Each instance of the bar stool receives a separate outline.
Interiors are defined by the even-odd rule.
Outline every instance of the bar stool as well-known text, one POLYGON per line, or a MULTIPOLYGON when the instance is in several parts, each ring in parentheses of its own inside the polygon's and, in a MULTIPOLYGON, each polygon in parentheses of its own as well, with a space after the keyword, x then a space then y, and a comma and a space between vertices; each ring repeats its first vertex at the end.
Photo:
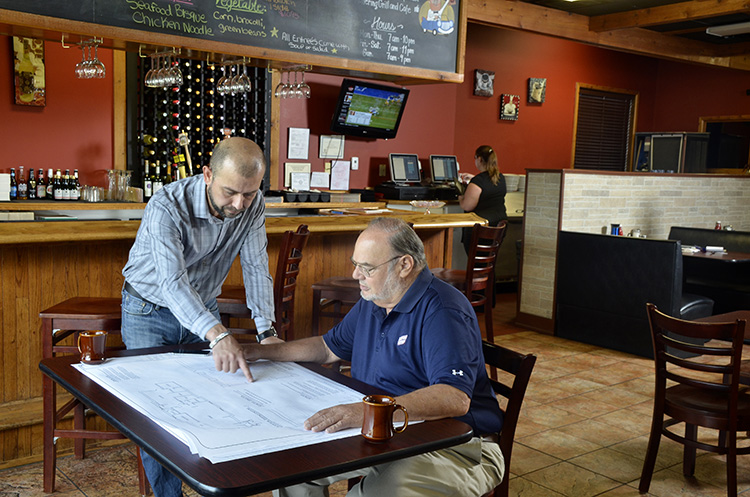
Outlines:
MULTIPOLYGON (((43 355, 44 360, 60 353, 79 353, 77 345, 65 345, 60 342, 72 335, 76 344, 79 332, 90 330, 104 330, 119 335, 121 326, 121 298, 74 297, 40 312, 43 355)), ((56 465, 56 447, 55 442, 57 438, 74 438, 74 456, 79 459, 85 456, 85 439, 125 439, 124 435, 115 431, 86 430, 85 422, 85 405, 74 398, 57 410, 56 383, 43 374, 43 421, 44 425, 43 446, 43 486, 46 493, 54 492, 56 465), (70 430, 57 429, 57 424, 70 410, 74 410, 74 429, 70 430)), ((149 487, 138 452, 138 465, 139 489, 142 495, 149 493, 149 487)), ((125 347, 110 347, 113 349, 125 347)))
POLYGON ((474 225, 466 270, 443 268, 435 268, 431 270, 435 276, 464 292, 475 310, 482 305, 485 316, 486 337, 489 342, 493 342, 494 336, 492 314, 492 298, 494 294, 495 266, 498 251, 506 234, 507 221, 501 221, 497 227, 474 225))
MULTIPOLYGON (((282 238, 274 281, 274 291, 275 323, 279 336, 286 340, 294 340, 293 322, 294 318, 294 301, 296 286, 302 259, 302 253, 307 243, 310 234, 307 225, 299 225, 296 231, 286 231, 282 238)), ((228 328, 230 317, 251 318, 251 313, 247 307, 245 289, 243 285, 227 285, 222 288, 222 293, 217 297, 217 301, 223 324, 228 328)))

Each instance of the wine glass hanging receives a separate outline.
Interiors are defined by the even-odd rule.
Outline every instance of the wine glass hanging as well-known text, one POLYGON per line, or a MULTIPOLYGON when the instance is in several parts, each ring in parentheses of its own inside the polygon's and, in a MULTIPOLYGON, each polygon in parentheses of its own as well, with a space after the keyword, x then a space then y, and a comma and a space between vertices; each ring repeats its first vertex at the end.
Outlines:
POLYGON ((297 66, 281 70, 280 80, 274 91, 274 96, 278 98, 310 98, 311 94, 310 86, 305 81, 305 73, 310 66, 297 66), (301 73, 301 80, 298 80, 298 73, 301 73), (294 80, 292 83, 292 72, 294 80))
POLYGON ((103 40, 97 38, 93 38, 88 40, 83 40, 79 43, 82 53, 82 58, 81 62, 77 63, 74 70, 76 76, 80 79, 101 79, 105 77, 106 73, 105 64, 98 59, 98 46, 103 40))

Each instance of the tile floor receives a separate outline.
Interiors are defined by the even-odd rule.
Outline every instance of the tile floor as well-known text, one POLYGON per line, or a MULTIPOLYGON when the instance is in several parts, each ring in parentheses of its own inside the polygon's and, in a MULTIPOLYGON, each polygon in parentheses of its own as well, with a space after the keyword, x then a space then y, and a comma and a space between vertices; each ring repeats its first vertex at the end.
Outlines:
MULTIPOLYGON (((579 497, 599 496, 622 497, 639 495, 637 487, 646 446, 652 406, 653 377, 651 360, 520 329, 512 324, 515 308, 515 294, 502 294, 495 310, 495 342, 524 353, 536 353, 537 360, 519 423, 510 471, 510 496, 579 497)), ((62 497, 137 496, 136 459, 133 444, 127 444, 90 452, 85 460, 77 460, 70 456, 59 458, 56 495, 62 497)), ((722 457, 699 452, 695 477, 684 478, 681 471, 681 446, 663 438, 649 495, 660 497, 689 496, 726 496, 725 464, 722 457)), ((0 471, 0 497, 28 497, 44 495, 41 489, 42 472, 41 463, 0 471)), ((750 497, 750 456, 738 457, 738 492, 750 497)), ((346 495, 343 483, 331 490, 332 497, 346 495)), ((187 490, 190 497, 198 494, 187 490)))

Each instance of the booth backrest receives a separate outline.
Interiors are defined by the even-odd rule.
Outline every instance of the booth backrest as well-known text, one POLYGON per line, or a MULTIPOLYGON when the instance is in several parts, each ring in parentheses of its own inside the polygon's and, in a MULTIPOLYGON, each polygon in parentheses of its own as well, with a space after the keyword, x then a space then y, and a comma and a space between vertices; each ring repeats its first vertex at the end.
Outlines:
POLYGON ((556 332, 558 336, 648 357, 652 357, 652 346, 645 304, 652 301, 662 312, 679 317, 682 297, 683 262, 680 241, 650 239, 561 231, 558 236, 556 332))
POLYGON ((707 229, 702 228, 676 227, 672 226, 670 230, 668 239, 673 240, 678 240, 684 245, 693 245, 702 247, 709 246, 719 246, 728 251, 750 253, 750 232, 707 229))

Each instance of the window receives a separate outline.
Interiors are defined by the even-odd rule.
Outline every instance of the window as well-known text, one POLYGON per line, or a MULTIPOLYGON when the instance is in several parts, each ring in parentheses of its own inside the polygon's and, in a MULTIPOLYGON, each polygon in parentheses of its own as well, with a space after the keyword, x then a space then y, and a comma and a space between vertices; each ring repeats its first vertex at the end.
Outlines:
POLYGON ((577 93, 573 167, 579 169, 623 171, 628 170, 634 136, 634 126, 637 103, 637 93, 624 90, 615 90, 577 84, 577 93))

